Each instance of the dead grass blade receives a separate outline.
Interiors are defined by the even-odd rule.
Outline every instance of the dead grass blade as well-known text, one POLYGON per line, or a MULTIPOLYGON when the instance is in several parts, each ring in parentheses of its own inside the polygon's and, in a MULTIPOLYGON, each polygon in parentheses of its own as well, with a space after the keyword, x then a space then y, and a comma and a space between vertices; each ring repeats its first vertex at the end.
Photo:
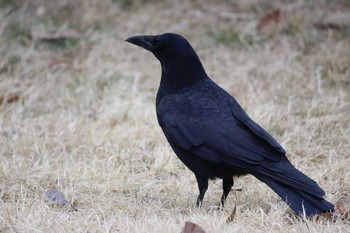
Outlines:
POLYGON ((236 204, 235 206, 231 213, 227 219, 226 222, 229 223, 233 222, 234 219, 236 215, 236 204))

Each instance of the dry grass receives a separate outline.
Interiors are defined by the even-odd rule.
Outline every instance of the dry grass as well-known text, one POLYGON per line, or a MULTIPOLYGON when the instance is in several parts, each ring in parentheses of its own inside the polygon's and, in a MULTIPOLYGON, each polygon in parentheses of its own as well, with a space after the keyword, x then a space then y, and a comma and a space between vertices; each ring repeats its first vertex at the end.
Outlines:
POLYGON ((301 170, 313 178, 325 189, 328 200, 335 202, 341 199, 349 208, 350 122, 350 63, 349 4, 345 1, 304 1, 288 6, 279 1, 218 1, 214 3, 203 1, 164 1, 104 1, 92 0, 46 2, 39 0, 24 4, 20 1, 1 1, 0 20, 0 151, 1 160, 0 175, 0 232, 180 232, 185 221, 194 221, 208 232, 344 232, 349 229, 349 221, 314 223, 295 217, 284 203, 263 184, 249 176, 236 179, 236 185, 243 185, 243 191, 230 194, 225 210, 216 210, 221 193, 221 181, 211 182, 202 208, 198 210, 193 206, 198 192, 194 176, 176 157, 167 144, 156 122, 154 100, 160 77, 160 66, 151 54, 124 43, 128 35, 146 33, 151 34, 173 31, 183 34, 192 42, 212 79, 231 92, 253 118, 279 140, 289 152, 288 157, 301 170), (57 30, 63 27, 77 28, 82 34, 81 40, 58 44, 32 40, 26 36, 33 29, 57 30), (76 207, 78 211, 48 206, 44 194, 47 189, 60 189, 76 207), (283 20, 267 32, 259 33, 254 29, 262 16, 280 6, 284 11, 283 20), (236 204, 237 212, 234 222, 227 224, 226 219, 236 204), (318 28, 313 25, 320 22, 327 26, 318 28), (335 23, 339 28, 331 28, 329 22, 335 23))

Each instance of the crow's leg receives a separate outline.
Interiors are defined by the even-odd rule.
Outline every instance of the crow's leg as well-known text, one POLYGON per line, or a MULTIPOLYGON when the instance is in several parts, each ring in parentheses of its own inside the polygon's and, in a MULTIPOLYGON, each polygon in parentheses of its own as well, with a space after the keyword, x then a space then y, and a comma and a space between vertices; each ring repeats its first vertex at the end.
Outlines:
POLYGON ((206 190, 207 192, 208 186, 208 179, 205 177, 203 177, 196 175, 197 183, 198 183, 199 193, 196 203, 196 205, 198 208, 201 206, 206 190))
POLYGON ((221 199, 221 206, 224 207, 224 204, 228 195, 231 190, 234 183, 233 178, 229 178, 227 179, 223 179, 223 193, 221 199))

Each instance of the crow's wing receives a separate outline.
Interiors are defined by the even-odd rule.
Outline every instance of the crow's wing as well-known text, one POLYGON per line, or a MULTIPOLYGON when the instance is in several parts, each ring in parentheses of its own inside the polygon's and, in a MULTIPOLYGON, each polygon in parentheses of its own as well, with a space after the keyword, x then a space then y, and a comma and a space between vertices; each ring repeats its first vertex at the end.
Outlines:
POLYGON ((158 120, 168 140, 172 143, 186 150, 190 150, 195 154, 200 157, 214 163, 238 163, 242 162, 247 165, 259 163, 264 160, 279 161, 285 154, 285 150, 264 130, 247 116, 243 109, 235 102, 233 107, 225 108, 214 104, 207 108, 199 105, 204 101, 193 101, 174 99, 182 97, 172 96, 173 100, 162 105, 162 102, 157 109, 158 120))
POLYGON ((280 153, 284 155, 286 152, 280 144, 268 133, 261 127, 250 118, 240 106, 233 98, 232 101, 232 106, 231 111, 234 117, 243 124, 247 127, 255 134, 259 137, 264 140, 277 150, 280 153))

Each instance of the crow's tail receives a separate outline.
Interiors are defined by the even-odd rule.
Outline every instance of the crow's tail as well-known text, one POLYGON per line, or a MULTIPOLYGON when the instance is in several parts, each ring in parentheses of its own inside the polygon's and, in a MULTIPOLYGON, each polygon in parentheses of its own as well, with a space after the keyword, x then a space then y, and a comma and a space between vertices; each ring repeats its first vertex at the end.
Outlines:
POLYGON ((334 210, 334 205, 323 199, 324 192, 317 184, 317 183, 298 170, 286 159, 279 162, 281 166, 274 167, 274 169, 266 169, 266 166, 263 166, 254 174, 256 178, 260 180, 266 184, 282 198, 289 206, 293 211, 300 215, 305 215, 306 217, 310 217, 316 214, 320 214, 325 212, 334 210), (283 168, 281 171, 278 167, 283 168))

